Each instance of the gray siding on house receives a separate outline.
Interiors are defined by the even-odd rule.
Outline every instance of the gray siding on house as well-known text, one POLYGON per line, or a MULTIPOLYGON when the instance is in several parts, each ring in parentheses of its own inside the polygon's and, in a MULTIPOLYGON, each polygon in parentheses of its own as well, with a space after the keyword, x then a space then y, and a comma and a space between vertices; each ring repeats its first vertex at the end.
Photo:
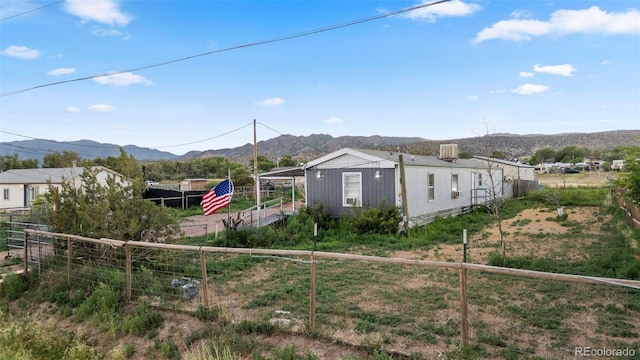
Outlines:
POLYGON ((340 168, 338 169, 319 169, 309 170, 305 181, 306 185, 306 196, 307 206, 312 207, 322 204, 326 212, 333 217, 340 217, 349 212, 350 206, 343 206, 343 173, 362 173, 362 203, 363 207, 380 205, 383 200, 386 206, 393 206, 396 204, 395 169, 369 168, 340 168), (380 171, 380 178, 376 179, 375 176, 376 171, 380 171), (319 170, 322 175, 320 178, 315 177, 319 170))

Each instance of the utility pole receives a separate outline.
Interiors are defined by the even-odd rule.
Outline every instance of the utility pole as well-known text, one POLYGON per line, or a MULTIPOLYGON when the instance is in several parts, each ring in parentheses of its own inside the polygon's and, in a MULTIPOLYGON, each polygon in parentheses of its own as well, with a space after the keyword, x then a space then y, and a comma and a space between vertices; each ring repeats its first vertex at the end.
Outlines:
POLYGON ((253 165, 253 173, 256 185, 255 186, 255 196, 256 206, 259 205, 258 202, 260 189, 260 185, 259 180, 257 174, 258 174, 257 155, 257 144, 256 121, 254 118, 253 123, 253 127, 254 147, 253 160, 254 158, 253 165))

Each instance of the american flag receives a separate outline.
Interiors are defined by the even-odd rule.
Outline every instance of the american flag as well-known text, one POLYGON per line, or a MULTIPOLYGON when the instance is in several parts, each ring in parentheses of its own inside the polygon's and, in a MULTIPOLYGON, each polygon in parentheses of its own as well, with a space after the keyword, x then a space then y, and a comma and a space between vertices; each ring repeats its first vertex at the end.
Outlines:
POLYGON ((201 204, 204 210, 204 214, 208 216, 213 214, 220 209, 225 207, 230 204, 234 189, 233 183, 229 180, 224 180, 213 188, 207 193, 203 197, 201 204))

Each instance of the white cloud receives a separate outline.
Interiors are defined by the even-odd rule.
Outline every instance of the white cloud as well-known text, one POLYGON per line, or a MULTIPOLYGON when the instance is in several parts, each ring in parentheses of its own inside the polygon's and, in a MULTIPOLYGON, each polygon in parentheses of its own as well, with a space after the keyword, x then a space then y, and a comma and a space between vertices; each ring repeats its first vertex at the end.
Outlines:
POLYGON ((524 84, 512 90, 510 90, 514 93, 521 95, 528 95, 540 93, 547 91, 549 87, 543 85, 529 84, 524 84))
POLYGON ((147 79, 140 75, 134 74, 130 72, 121 73, 93 78, 94 81, 102 85, 122 86, 126 86, 134 84, 138 84, 153 85, 153 82, 147 79))
POLYGON ((516 10, 511 13, 511 17, 515 19, 525 19, 532 18, 532 14, 530 11, 526 10, 516 10))
POLYGON ((76 69, 74 68, 59 68, 51 70, 46 74, 55 76, 60 75, 64 75, 71 74, 76 72, 76 69))
POLYGON ((285 103, 285 100, 279 97, 275 97, 273 98, 267 99, 257 102, 258 105, 267 107, 270 106, 276 106, 281 105, 285 103))
POLYGON ((530 78, 534 77, 535 74, 534 73, 526 72, 520 72, 519 75, 520 77, 525 78, 530 78))
POLYGON ((67 112, 72 113, 79 113, 82 111, 78 108, 73 106, 68 106, 66 109, 67 112))
POLYGON ((35 59, 40 57, 40 51, 35 49, 30 49, 29 47, 12 45, 7 48, 0 53, 6 56, 20 59, 25 60, 30 60, 35 59))
POLYGON ((605 60, 600 63, 602 65, 607 65, 612 64, 612 61, 608 60, 605 60))
POLYGON ((343 122, 343 120, 337 117, 332 117, 324 121, 324 123, 329 124, 338 124, 343 122))
POLYGON ((489 93, 495 95, 503 94, 506 93, 507 90, 505 89, 500 89, 496 90, 490 90, 489 93))
POLYGON ((80 17, 83 22, 93 21, 114 26, 125 26, 131 21, 132 17, 129 15, 121 11, 119 2, 115 0, 94 0, 90 1, 82 0, 65 0, 65 9, 71 14, 80 17))
POLYGON ((470 95, 466 97, 467 100, 472 101, 477 101, 481 98, 480 97, 479 95, 470 95))
MULTIPOLYGON (((416 20, 425 20, 431 22, 435 22, 438 17, 467 16, 481 9, 480 5, 473 3, 466 3, 460 0, 453 0, 448 2, 426 7, 407 13, 404 17, 416 20)), ((422 0, 422 4, 433 2, 429 0, 422 0)))
POLYGON ((95 104, 90 106, 87 108, 91 111, 100 112, 110 112, 114 110, 115 108, 112 106, 104 104, 95 104))
POLYGON ((509 20, 502 20, 483 30, 476 35, 474 42, 478 43, 484 41, 494 39, 501 39, 517 41, 530 40, 534 36, 559 35, 581 33, 614 35, 621 34, 640 34, 640 10, 630 9, 625 12, 611 13, 601 10, 597 5, 584 10, 559 10, 552 13, 550 19, 546 21, 514 18, 509 20))
POLYGON ((98 27, 94 27, 91 32, 93 35, 101 37, 118 36, 120 36, 128 40, 129 36, 130 35, 124 33, 119 30, 115 29, 107 29, 98 27))
POLYGON ((573 73, 577 71, 571 64, 567 64, 550 66, 542 66, 536 64, 533 69, 535 72, 544 73, 555 75, 568 76, 573 76, 573 73))

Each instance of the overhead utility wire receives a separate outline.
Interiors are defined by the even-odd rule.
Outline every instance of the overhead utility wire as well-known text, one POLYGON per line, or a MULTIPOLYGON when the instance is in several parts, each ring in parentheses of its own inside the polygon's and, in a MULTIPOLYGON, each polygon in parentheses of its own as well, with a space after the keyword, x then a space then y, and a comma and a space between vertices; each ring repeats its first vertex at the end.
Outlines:
POLYGON ((308 31, 290 35, 230 47, 189 56, 157 63, 111 72, 55 82, 39 85, 24 89, 0 93, 0 97, 10 96, 37 89, 67 83, 82 81, 96 78, 143 70, 162 66, 193 59, 214 54, 251 47, 284 41, 316 34, 372 21, 420 9, 447 2, 452 0, 440 0, 430 3, 422 4, 407 8, 370 17, 308 31))
POLYGON ((63 0, 58 0, 60 1, 53 2, 30 10, 24 11, 24 12, 12 15, 2 18, 0 18, 0 21, 4 21, 10 19, 27 14, 33 12, 34 12, 47 7, 63 2, 65 1, 63 0))
POLYGON ((159 149, 163 148, 176 147, 190 145, 207 141, 215 139, 232 133, 238 131, 251 125, 252 125, 252 122, 249 123, 236 129, 229 131, 228 132, 204 139, 191 142, 173 145, 171 145, 156 147, 153 149, 159 149))

